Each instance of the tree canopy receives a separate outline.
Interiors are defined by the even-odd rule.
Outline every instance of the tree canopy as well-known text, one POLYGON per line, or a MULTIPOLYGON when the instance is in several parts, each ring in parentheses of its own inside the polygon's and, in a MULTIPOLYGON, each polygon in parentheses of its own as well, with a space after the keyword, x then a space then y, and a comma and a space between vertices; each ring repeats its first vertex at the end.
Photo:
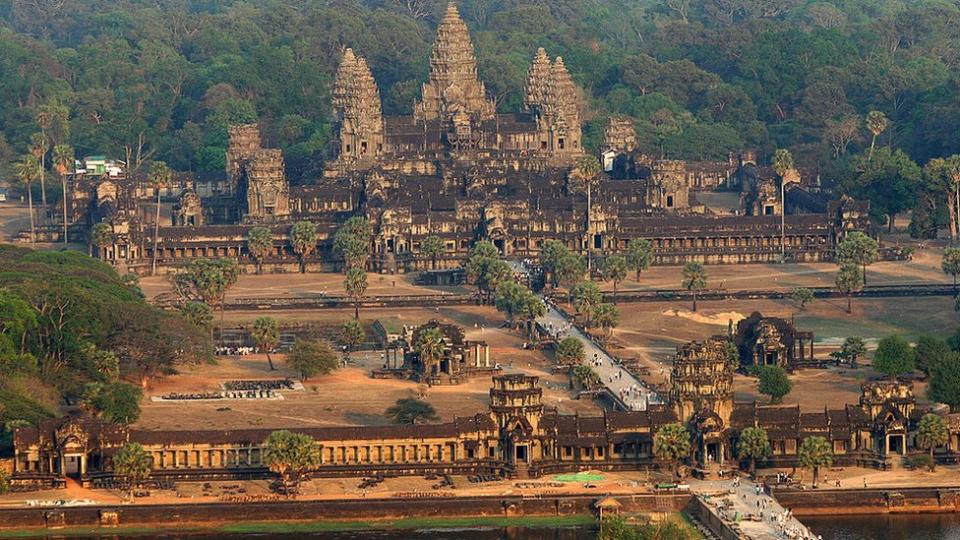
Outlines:
POLYGON ((337 355, 325 341, 298 339, 286 359, 288 366, 301 375, 301 381, 320 374, 328 374, 332 372, 338 367, 339 363, 337 355))
MULTIPOLYGON (((110 419, 126 423, 134 421, 139 414, 140 384, 154 377, 174 373, 182 366, 201 362, 209 358, 211 347, 209 332, 197 327, 176 311, 167 312, 146 303, 135 284, 118 275, 109 265, 74 251, 37 251, 0 245, 0 427, 20 422, 34 424, 53 415, 63 401, 80 402, 86 395, 90 409, 110 419)), ((0 428, 0 446, 9 444, 9 431, 0 428)))
POLYGON ((310 470, 319 466, 321 461, 319 449, 311 436, 305 434, 297 433, 285 430, 271 432, 263 443, 263 462, 274 472, 281 476, 283 490, 296 492, 302 479, 310 470))
POLYGON ((915 369, 916 353, 909 343, 902 336, 892 335, 881 339, 875 352, 873 366, 875 370, 894 379, 899 375, 911 372, 915 369))
MULTIPOLYGON (((601 144, 604 123, 612 116, 628 116, 637 124, 637 148, 645 154, 697 160, 722 159, 744 148, 757 148, 768 161, 775 149, 789 149, 798 167, 821 172, 826 183, 846 181, 842 170, 856 173, 850 188, 875 201, 877 214, 895 213, 914 200, 896 177, 871 171, 890 170, 885 151, 919 162, 960 152, 954 129, 960 119, 960 54, 953 45, 960 22, 960 7, 951 2, 776 2, 641 0, 494 2, 476 0, 459 3, 475 45, 479 74, 500 111, 517 111, 521 108, 527 66, 538 46, 563 57, 575 81, 583 88, 585 146, 593 152, 601 144)), ((317 177, 332 152, 331 86, 343 47, 351 46, 366 58, 378 85, 385 114, 409 114, 427 72, 430 47, 446 4, 444 0, 391 1, 357 0, 348 4, 305 2, 283 3, 230 0, 200 3, 65 3, 11 2, 0 11, 0 71, 20 74, 0 83, 0 132, 5 134, 0 160, 27 153, 40 134, 45 149, 71 145, 78 155, 113 154, 137 170, 162 160, 175 170, 223 171, 229 124, 260 120, 267 141, 283 150, 288 174, 297 182, 317 177)))
POLYGON ((781 402, 783 397, 787 395, 792 389, 792 383, 783 368, 779 366, 761 366, 759 370, 758 383, 758 389, 760 393, 770 396, 772 403, 776 404, 781 402))
POLYGON ((434 408, 427 402, 413 398, 401 398, 396 401, 395 405, 391 406, 385 411, 385 415, 393 422, 399 424, 415 424, 436 421, 438 417, 434 408))

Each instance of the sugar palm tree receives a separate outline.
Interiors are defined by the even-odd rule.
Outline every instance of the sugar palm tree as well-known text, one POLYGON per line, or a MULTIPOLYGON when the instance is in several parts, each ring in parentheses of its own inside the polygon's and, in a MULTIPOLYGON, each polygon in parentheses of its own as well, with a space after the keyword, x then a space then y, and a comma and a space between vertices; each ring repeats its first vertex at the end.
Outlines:
POLYGON ((429 257, 431 260, 431 268, 435 270, 437 265, 437 258, 443 251, 445 246, 443 240, 439 237, 435 235, 430 235, 425 238, 421 244, 421 251, 423 255, 429 257))
POLYGON ((355 267, 349 269, 345 275, 344 286, 347 295, 354 300, 355 314, 355 319, 359 319, 359 304, 366 291, 368 283, 366 274, 362 268, 355 267))
POLYGON ((247 245, 249 254, 253 257, 256 262, 257 274, 262 274, 262 267, 263 261, 273 250, 273 239, 271 230, 263 226, 257 226, 248 231, 247 245))
POLYGON ((276 348, 279 342, 280 338, 279 328, 276 320, 270 317, 259 317, 254 322, 251 332, 251 336, 258 349, 266 354, 270 370, 272 371, 276 369, 272 361, 270 354, 272 350, 276 348))
POLYGON ((30 149, 30 153, 39 161, 39 178, 41 190, 41 204, 46 207, 45 180, 45 160, 46 154, 49 148, 49 140, 44 132, 36 133, 31 136, 30 149))
MULTIPOLYGON (((599 185, 602 171, 598 159, 590 155, 586 155, 577 160, 576 165, 570 173, 570 180, 572 180, 576 188, 584 192, 587 198, 586 229, 588 235, 592 228, 592 204, 593 188, 599 185)), ((591 262, 591 255, 593 244, 592 238, 589 238, 587 248, 587 270, 590 271, 592 267, 591 262)))
POLYGON ((120 448, 113 457, 113 469, 116 476, 124 479, 128 486, 131 497, 134 489, 142 482, 148 478, 151 472, 151 460, 149 455, 140 443, 127 443, 120 448))
POLYGON ((934 453, 935 448, 948 442, 950 435, 949 429, 943 417, 932 413, 928 413, 922 417, 918 425, 916 440, 918 447, 925 448, 929 451, 930 463, 930 470, 934 471, 936 464, 934 453))
POLYGON ((812 436, 804 439, 798 451, 799 464, 805 468, 811 468, 813 475, 813 487, 817 487, 820 467, 828 467, 832 465, 833 453, 831 445, 824 437, 816 436, 812 436))
POLYGON ((63 216, 63 242, 65 245, 68 241, 67 235, 68 233, 67 212, 67 176, 74 166, 75 157, 73 148, 67 144, 57 144, 53 150, 53 166, 61 181, 62 193, 61 197, 63 216))
POLYGON ((707 273, 702 263, 694 261, 687 262, 682 270, 682 280, 683 288, 693 293, 693 302, 692 311, 697 312, 697 292, 706 287, 707 273))
POLYGON ((787 172, 795 167, 794 160, 789 150, 785 149, 777 149, 772 160, 772 165, 776 173, 782 178, 787 172))
POLYGON ((161 201, 161 190, 169 184, 172 174, 165 162, 161 161, 155 161, 151 163, 150 172, 150 177, 157 195, 156 202, 156 209, 154 233, 151 271, 152 275, 156 274, 158 251, 159 229, 161 201))
POLYGON ((27 154, 22 157, 15 167, 17 178, 26 190, 27 194, 31 233, 31 243, 36 242, 35 221, 32 200, 32 184, 37 178, 40 165, 38 160, 32 154, 27 154))
POLYGON ((748 459, 750 463, 749 470, 752 475, 756 468, 756 462, 770 455, 771 451, 771 447, 767 431, 760 427, 746 427, 741 433, 736 447, 738 459, 748 459))
POLYGON ((868 161, 872 160, 872 157, 874 152, 876 139, 881 134, 889 127, 889 120, 883 112, 879 111, 871 111, 867 114, 866 121, 866 125, 872 136, 871 144, 868 155, 868 161))
POLYGON ((420 359, 421 363, 425 366, 429 366, 443 358, 446 346, 443 333, 436 326, 422 330, 417 338, 414 347, 420 359))
POLYGON ((290 240, 294 253, 298 256, 300 273, 305 273, 305 259, 315 250, 317 241, 317 229, 315 224, 309 221, 301 221, 296 223, 291 227, 290 234, 290 240))
POLYGON ((689 432, 683 424, 679 423, 670 423, 662 426, 654 435, 654 446, 653 444, 654 455, 659 459, 671 462, 673 466, 674 473, 678 478, 680 475, 680 464, 682 460, 689 456, 692 450, 691 437, 689 432))

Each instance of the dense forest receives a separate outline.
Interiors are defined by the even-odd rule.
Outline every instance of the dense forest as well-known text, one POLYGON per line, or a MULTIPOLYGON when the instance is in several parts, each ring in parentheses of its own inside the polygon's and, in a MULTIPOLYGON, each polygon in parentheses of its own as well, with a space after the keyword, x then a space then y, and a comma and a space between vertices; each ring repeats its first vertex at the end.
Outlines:
MULTIPOLYGON (((615 114, 635 117, 641 146, 652 154, 685 159, 721 159, 744 148, 755 148, 768 159, 776 148, 789 148, 800 168, 855 195, 872 199, 877 219, 912 208, 915 198, 924 206, 916 233, 927 235, 945 220, 943 167, 920 171, 929 160, 960 152, 960 3, 956 0, 462 0, 457 4, 472 32, 482 80, 501 111, 519 110, 526 68, 538 45, 563 58, 584 93, 586 141, 595 149, 607 117, 615 114), (869 111, 881 111, 890 123, 877 137, 865 120, 869 111)), ((430 45, 446 0, 220 0, 84 0, 0 0, 0 166, 28 151, 43 107, 66 107, 71 129, 62 133, 78 154, 106 154, 127 160, 134 169, 152 160, 166 161, 173 169, 201 172, 223 170, 227 124, 260 119, 268 143, 283 147, 291 179, 310 182, 331 150, 330 85, 341 51, 349 45, 367 58, 378 81, 386 114, 408 114, 427 72, 430 45)))
POLYGON ((140 388, 133 383, 172 373, 181 365, 203 361, 210 356, 210 332, 173 312, 165 312, 145 301, 133 276, 120 277, 110 265, 75 251, 47 252, 0 245, 0 455, 8 449, 14 428, 20 425, 33 424, 56 413, 63 403, 77 405, 120 422, 134 421, 139 413, 140 388))

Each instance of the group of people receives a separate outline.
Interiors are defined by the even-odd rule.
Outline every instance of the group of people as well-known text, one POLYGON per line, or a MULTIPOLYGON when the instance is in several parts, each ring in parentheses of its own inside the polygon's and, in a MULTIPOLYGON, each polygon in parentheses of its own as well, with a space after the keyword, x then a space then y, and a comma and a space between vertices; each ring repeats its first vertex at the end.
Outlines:
POLYGON ((257 352, 255 347, 241 346, 236 347, 230 346, 217 346, 214 351, 216 356, 240 356, 254 354, 257 352))
MULTIPOLYGON (((814 535, 800 523, 794 520, 792 510, 786 509, 775 511, 770 507, 775 505, 775 501, 767 492, 766 486, 762 481, 753 486, 753 495, 757 498, 754 502, 758 516, 763 522, 766 512, 768 520, 775 525, 777 533, 782 538, 802 540, 822 540, 822 537, 814 535)), ((736 476, 731 483, 732 490, 738 489, 741 484, 740 476, 736 476)), ((778 483, 789 481, 789 475, 782 473, 778 473, 777 478, 778 483)), ((748 493, 741 493, 742 499, 748 499, 748 493)))

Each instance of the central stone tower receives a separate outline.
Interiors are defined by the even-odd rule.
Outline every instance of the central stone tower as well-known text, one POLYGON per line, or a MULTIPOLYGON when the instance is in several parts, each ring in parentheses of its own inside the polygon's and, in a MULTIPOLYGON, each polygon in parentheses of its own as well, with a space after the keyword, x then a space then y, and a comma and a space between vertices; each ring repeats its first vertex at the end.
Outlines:
POLYGON ((468 28, 462 20, 455 5, 451 2, 438 28, 430 60, 430 72, 428 80, 422 87, 422 101, 415 105, 414 114, 418 121, 441 120, 452 120, 456 117, 468 116, 472 121, 480 121, 492 119, 495 112, 493 103, 486 98, 485 87, 478 77, 474 49, 470 39, 468 28))

